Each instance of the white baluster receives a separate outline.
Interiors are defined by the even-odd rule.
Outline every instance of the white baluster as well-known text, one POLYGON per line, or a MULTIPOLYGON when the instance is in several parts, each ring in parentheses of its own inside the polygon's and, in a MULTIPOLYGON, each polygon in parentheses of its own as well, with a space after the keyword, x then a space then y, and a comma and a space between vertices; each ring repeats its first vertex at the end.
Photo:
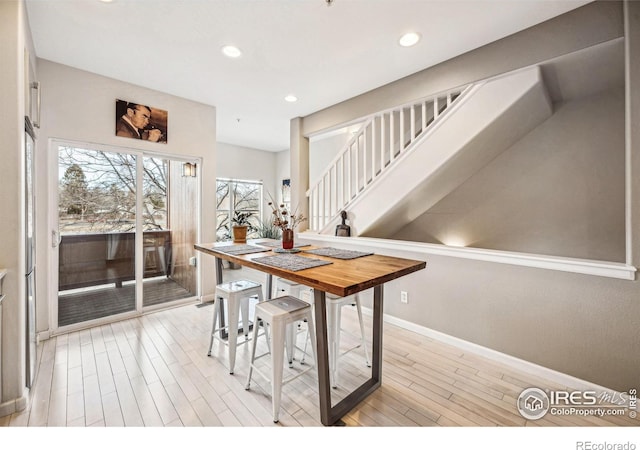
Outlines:
POLYGON ((425 101, 421 103, 422 113, 422 123, 421 132, 424 132, 427 126, 427 117, 426 119, 427 114, 427 110, 426 105, 427 107, 427 102, 425 101))
POLYGON ((371 166, 372 175, 371 178, 372 182, 376 175, 375 165, 376 147, 377 149, 376 142, 376 119, 374 118, 371 124, 371 166))
POLYGON ((325 228, 324 227, 326 223, 326 182, 325 184, 326 177, 326 173, 322 178, 322 193, 321 208, 322 206, 321 212, 321 216, 322 220, 320 229, 321 228, 325 228))
POLYGON ((354 173, 355 179, 355 196, 357 196, 359 191, 359 162, 360 164, 359 152, 360 148, 359 143, 359 139, 356 139, 354 147, 355 147, 355 169, 354 173))
POLYGON ((316 190, 316 214, 318 225, 318 230, 322 229, 321 214, 321 199, 320 184, 318 184, 318 186, 316 190))
POLYGON ((389 142, 390 158, 390 162, 394 160, 395 159, 394 142, 394 112, 390 112, 389 129, 389 142))
POLYGON ((344 201, 344 171, 343 160, 341 157, 338 162, 339 166, 340 176, 338 182, 339 189, 338 200, 339 208, 343 209, 344 201))
POLYGON ((312 225, 314 230, 318 230, 317 216, 316 211, 316 206, 317 202, 316 197, 316 188, 314 185, 314 187, 310 192, 310 196, 312 203, 313 207, 314 208, 310 210, 311 221, 312 219, 312 225))
POLYGON ((324 199, 325 203, 324 208, 324 226, 328 225, 330 214, 330 192, 331 188, 330 183, 330 170, 325 176, 325 182, 324 180, 325 188, 325 194, 324 199))
POLYGON ((405 140, 404 136, 405 126, 404 108, 402 107, 399 112, 400 116, 399 133, 399 153, 403 151, 405 147, 405 140))
POLYGON ((319 230, 320 229, 319 216, 319 197, 317 185, 316 186, 313 193, 314 211, 315 230, 319 230))
POLYGON ((315 218, 313 212, 313 189, 312 189, 308 198, 309 221, 308 226, 309 224, 309 228, 312 232, 316 230, 314 222, 315 218))
POLYGON ((325 206, 324 215, 325 219, 324 227, 328 224, 330 216, 330 210, 331 206, 330 202, 331 184, 331 171, 328 171, 325 177, 325 206))
POLYGON ((347 201, 348 203, 351 199, 352 195, 352 163, 351 146, 349 146, 348 149, 348 156, 347 161, 348 165, 347 174, 347 187, 348 193, 347 201))
POLYGON ((338 191, 338 167, 336 164, 336 169, 334 172, 334 180, 333 184, 334 194, 334 216, 340 210, 341 206, 339 202, 338 191))
POLYGON ((413 142, 415 138, 415 105, 411 105, 410 114, 410 121, 411 119, 410 130, 411 135, 410 138, 410 142, 413 142))
POLYGON ((340 163, 342 176, 341 179, 341 204, 344 206, 346 203, 346 179, 347 179, 345 167, 345 153, 343 153, 340 159, 340 163))
POLYGON ((363 145, 362 143, 363 151, 363 189, 367 186, 368 182, 367 171, 367 165, 368 157, 367 159, 368 150, 367 131, 366 133, 367 128, 365 127, 362 137, 363 145))
POLYGON ((381 158, 380 156, 381 166, 381 174, 384 169, 385 167, 385 145, 386 141, 385 130, 385 117, 383 113, 380 117, 380 152, 381 158))
POLYGON ((333 207, 334 215, 340 207, 338 203, 339 199, 338 198, 338 167, 336 163, 333 173, 334 173, 334 178, 332 184, 332 189, 333 193, 332 198, 333 207))
POLYGON ((327 223, 328 223, 333 214, 332 202, 333 196, 333 190, 332 175, 333 169, 331 168, 329 169, 327 178, 328 178, 327 186, 328 194, 327 198, 328 202, 327 215, 327 223))

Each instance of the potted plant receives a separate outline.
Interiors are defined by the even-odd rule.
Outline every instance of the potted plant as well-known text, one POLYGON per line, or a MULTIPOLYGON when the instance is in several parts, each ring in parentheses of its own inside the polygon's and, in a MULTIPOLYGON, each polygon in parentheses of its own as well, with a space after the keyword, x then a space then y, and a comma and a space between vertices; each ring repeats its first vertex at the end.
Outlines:
POLYGON ((253 229, 248 219, 254 214, 250 212, 236 210, 231 220, 232 226, 232 233, 233 243, 246 243, 246 237, 248 231, 253 229))

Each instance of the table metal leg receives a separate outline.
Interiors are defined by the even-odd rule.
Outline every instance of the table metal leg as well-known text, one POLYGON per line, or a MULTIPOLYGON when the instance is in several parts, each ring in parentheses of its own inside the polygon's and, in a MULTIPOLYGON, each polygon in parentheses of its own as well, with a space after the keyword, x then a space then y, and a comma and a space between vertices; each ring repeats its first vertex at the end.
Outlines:
POLYGON ((326 293, 318 289, 314 289, 315 322, 317 347, 316 352, 318 383, 319 383, 319 401, 321 422, 325 425, 332 425, 333 423, 331 416, 331 391, 329 375, 328 340, 326 309, 326 293))
POLYGON ((372 378, 376 380, 379 387, 382 377, 382 363, 383 313, 383 285, 379 285, 374 288, 374 299, 373 304, 374 308, 373 325, 372 323, 373 333, 372 342, 373 346, 372 365, 372 378))
POLYGON ((331 402, 331 391, 329 371, 327 324, 326 311, 326 301, 325 292, 314 290, 317 349, 317 366, 319 386, 319 394, 320 416, 323 425, 335 425, 345 415, 381 385, 382 371, 382 343, 383 321, 383 285, 374 286, 373 314, 372 371, 371 378, 332 407, 331 402))
POLYGON ((266 298, 267 300, 272 299, 273 293, 273 278, 272 274, 267 274, 266 293, 266 298))

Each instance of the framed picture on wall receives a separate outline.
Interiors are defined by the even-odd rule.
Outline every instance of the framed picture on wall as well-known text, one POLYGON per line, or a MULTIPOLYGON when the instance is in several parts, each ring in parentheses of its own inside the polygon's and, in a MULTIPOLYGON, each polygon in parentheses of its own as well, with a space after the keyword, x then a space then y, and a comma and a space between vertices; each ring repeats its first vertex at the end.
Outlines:
POLYGON ((290 203, 291 199, 291 190, 290 179, 283 179, 282 182, 282 202, 287 205, 290 203))
POLYGON ((284 204, 286 209, 290 212, 291 204, 291 188, 290 179, 283 179, 282 182, 282 189, 281 193, 282 197, 282 204, 284 204))
POLYGON ((144 140, 161 143, 167 143, 167 135, 168 113, 167 111, 145 105, 124 100, 116 99, 115 130, 117 136, 144 140))

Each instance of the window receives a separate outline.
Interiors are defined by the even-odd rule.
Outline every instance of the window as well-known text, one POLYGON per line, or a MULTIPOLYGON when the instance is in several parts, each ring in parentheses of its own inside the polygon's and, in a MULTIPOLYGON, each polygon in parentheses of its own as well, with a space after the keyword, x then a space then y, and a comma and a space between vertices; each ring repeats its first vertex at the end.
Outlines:
POLYGON ((248 239, 257 237, 257 231, 262 215, 263 193, 262 181, 254 181, 236 180, 217 178, 216 207, 217 218, 216 239, 218 241, 230 240, 231 236, 230 232, 231 228, 230 219, 236 211, 250 212, 253 215, 249 219, 251 226, 247 234, 248 239))

